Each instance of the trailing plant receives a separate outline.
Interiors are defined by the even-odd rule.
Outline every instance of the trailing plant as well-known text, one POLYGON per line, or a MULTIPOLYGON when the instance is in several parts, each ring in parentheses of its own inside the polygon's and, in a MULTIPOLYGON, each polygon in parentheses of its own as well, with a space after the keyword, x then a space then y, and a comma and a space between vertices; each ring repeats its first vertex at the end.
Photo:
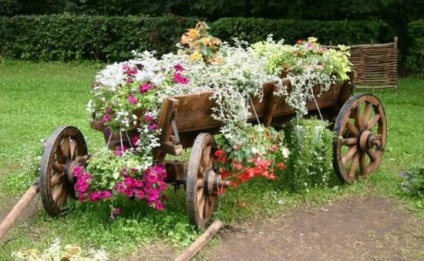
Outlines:
POLYGON ((286 102, 295 109, 298 119, 309 113, 306 107, 306 101, 314 99, 316 95, 319 97, 322 93, 328 91, 331 85, 337 82, 342 82, 348 79, 348 74, 351 64, 348 59, 350 55, 348 47, 339 45, 339 50, 323 48, 318 42, 316 38, 310 37, 307 41, 299 40, 294 46, 284 44, 284 40, 275 42, 270 35, 266 41, 260 42, 253 45, 254 49, 258 55, 267 58, 266 67, 267 72, 272 74, 284 76, 289 80, 288 84, 291 88, 288 92, 285 88, 281 88, 275 95, 286 96, 286 102), (313 89, 319 85, 319 93, 315 95, 313 89))
POLYGON ((403 190, 406 195, 414 197, 423 198, 424 196, 424 165, 422 166, 418 166, 407 170, 401 173, 405 180, 402 184, 402 186, 403 190))
POLYGON ((329 123, 324 121, 313 118, 308 119, 296 119, 292 120, 285 129, 285 137, 290 154, 287 161, 287 169, 282 179, 283 185, 291 191, 308 191, 315 187, 326 187, 337 184, 338 180, 334 174, 332 163, 333 157, 333 150, 332 146, 334 137, 334 134, 328 129, 329 123))

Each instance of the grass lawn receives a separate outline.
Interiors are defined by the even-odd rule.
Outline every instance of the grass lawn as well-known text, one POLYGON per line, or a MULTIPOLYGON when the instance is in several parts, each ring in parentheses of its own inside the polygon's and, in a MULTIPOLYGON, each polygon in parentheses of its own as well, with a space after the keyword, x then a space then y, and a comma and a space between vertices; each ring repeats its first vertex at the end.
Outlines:
MULTIPOLYGON (((71 125, 78 127, 85 136, 88 146, 89 152, 93 153, 104 144, 101 134, 89 128, 89 117, 85 110, 89 97, 90 87, 95 75, 103 66, 98 64, 32 63, 18 62, 2 62, 0 69, 0 209, 9 209, 37 177, 41 159, 42 143, 58 126, 71 125)), ((314 189, 308 193, 292 194, 281 190, 274 184, 260 180, 226 193, 223 197, 216 215, 222 221, 228 223, 265 215, 271 215, 289 209, 298 204, 313 204, 348 195, 373 193, 398 199, 424 218, 424 202, 402 197, 400 171, 424 163, 423 149, 424 145, 424 79, 405 78, 399 80, 399 91, 397 95, 391 90, 360 90, 374 93, 381 99, 386 111, 388 126, 388 140, 384 158, 379 170, 369 178, 354 185, 337 187, 328 189, 314 189), (249 202, 246 207, 240 208, 240 202, 249 202)), ((0 241, 0 260, 11 260, 10 255, 12 251, 30 248, 44 249, 50 245, 56 237, 64 244, 76 244, 86 249, 91 247, 98 248, 103 246, 112 257, 129 255, 137 249, 150 244, 166 244, 179 249, 189 244, 199 234, 188 225, 184 192, 170 189, 165 212, 157 212, 135 202, 124 202, 122 215, 113 221, 109 220, 107 207, 95 205, 89 206, 71 203, 72 210, 64 217, 50 218, 42 208, 32 217, 19 222, 9 231, 7 244, 0 241)))

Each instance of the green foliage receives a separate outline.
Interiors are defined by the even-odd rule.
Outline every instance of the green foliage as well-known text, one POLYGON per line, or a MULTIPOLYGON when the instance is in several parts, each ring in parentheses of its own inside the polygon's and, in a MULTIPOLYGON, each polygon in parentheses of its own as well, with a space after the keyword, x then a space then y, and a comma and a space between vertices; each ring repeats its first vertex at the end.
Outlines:
POLYGON ((416 75, 424 76, 424 19, 413 21, 413 22, 409 23, 408 35, 411 40, 411 45, 409 48, 409 53, 406 58, 405 66, 407 71, 413 74, 418 74, 416 75))
POLYGON ((335 185, 337 180, 334 174, 332 162, 333 152, 332 146, 334 137, 333 133, 328 129, 329 123, 321 120, 311 118, 311 119, 292 120, 289 125, 285 128, 285 135, 290 153, 287 163, 287 168, 283 177, 284 186, 291 191, 308 191, 313 188, 318 187, 325 187, 335 185))
POLYGON ((402 186, 404 193, 410 196, 415 197, 419 197, 424 198, 424 165, 418 167, 412 168, 406 171, 402 172, 402 176, 406 179, 405 180, 402 184, 402 186))
POLYGON ((64 14, 66 15, 36 16, 17 16, 9 18, 5 17, 0 18, 0 57, 8 59, 18 59, 44 61, 92 60, 111 61, 125 60, 132 57, 131 51, 154 50, 163 53, 172 51, 185 29, 196 23, 193 18, 180 18, 171 16, 153 17, 139 16, 117 17, 91 16, 84 15, 78 16, 64 14))
POLYGON ((311 21, 285 20, 272 20, 261 18, 222 18, 211 24, 211 33, 225 41, 229 41, 233 38, 237 38, 241 40, 245 40, 251 43, 262 41, 271 33, 276 40, 283 39, 289 44, 294 44, 300 39, 306 39, 309 37, 316 37, 321 44, 349 44, 368 43, 372 40, 375 42, 385 42, 393 39, 392 35, 388 34, 389 29, 386 23, 377 20, 375 21, 311 21))

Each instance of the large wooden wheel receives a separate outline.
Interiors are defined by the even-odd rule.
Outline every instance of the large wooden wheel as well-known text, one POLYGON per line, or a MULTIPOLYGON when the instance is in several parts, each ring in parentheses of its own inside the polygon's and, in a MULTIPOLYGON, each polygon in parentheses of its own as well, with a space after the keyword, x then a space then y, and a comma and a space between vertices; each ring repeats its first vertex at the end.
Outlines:
POLYGON ((51 135, 47 142, 45 143, 42 161, 40 171, 40 192, 43 205, 47 213, 52 216, 57 216, 64 211, 68 197, 75 197, 73 171, 75 164, 86 166, 88 157, 87 152, 87 147, 82 133, 77 128, 70 126, 58 127, 51 135))
POLYGON ((334 128, 336 136, 334 143, 334 168, 338 176, 345 182, 351 183, 358 179, 366 177, 376 170, 382 159, 386 143, 387 130, 386 118, 384 108, 380 101, 376 96, 368 94, 358 94, 353 96, 344 104, 337 117, 334 128))
POLYGON ((186 198, 189 223, 203 229, 209 222, 217 206, 218 200, 218 190, 223 183, 220 175, 213 170, 214 154, 214 139, 212 135, 205 133, 200 133, 197 137, 192 148, 191 154, 188 165, 186 180, 186 198))

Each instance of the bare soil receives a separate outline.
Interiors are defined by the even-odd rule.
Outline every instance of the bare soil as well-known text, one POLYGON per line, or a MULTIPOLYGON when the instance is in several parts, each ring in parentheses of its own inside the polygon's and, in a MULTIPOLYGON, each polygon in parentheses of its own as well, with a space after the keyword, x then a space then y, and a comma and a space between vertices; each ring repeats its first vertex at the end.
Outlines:
POLYGON ((218 234, 218 244, 209 248, 198 256, 199 260, 244 260, 315 260, 424 260, 424 223, 422 219, 413 216, 409 211, 393 200, 380 197, 352 197, 312 208, 303 207, 271 219, 250 221, 233 227, 228 227, 218 234))
MULTIPOLYGON (((196 256, 194 260, 230 260, 234 261, 267 260, 424 260, 424 223, 422 218, 415 217, 411 212, 395 200, 374 196, 360 197, 356 195, 351 197, 312 207, 303 206, 273 218, 252 220, 230 226, 225 226, 205 248, 196 256)), ((135 253, 120 260, 173 260, 178 254, 173 247, 160 244, 154 247, 148 246, 135 253)), ((30 218, 38 204, 34 204, 31 208, 24 212, 23 219, 30 218)), ((0 208, 0 221, 7 214, 7 210, 0 208)))

